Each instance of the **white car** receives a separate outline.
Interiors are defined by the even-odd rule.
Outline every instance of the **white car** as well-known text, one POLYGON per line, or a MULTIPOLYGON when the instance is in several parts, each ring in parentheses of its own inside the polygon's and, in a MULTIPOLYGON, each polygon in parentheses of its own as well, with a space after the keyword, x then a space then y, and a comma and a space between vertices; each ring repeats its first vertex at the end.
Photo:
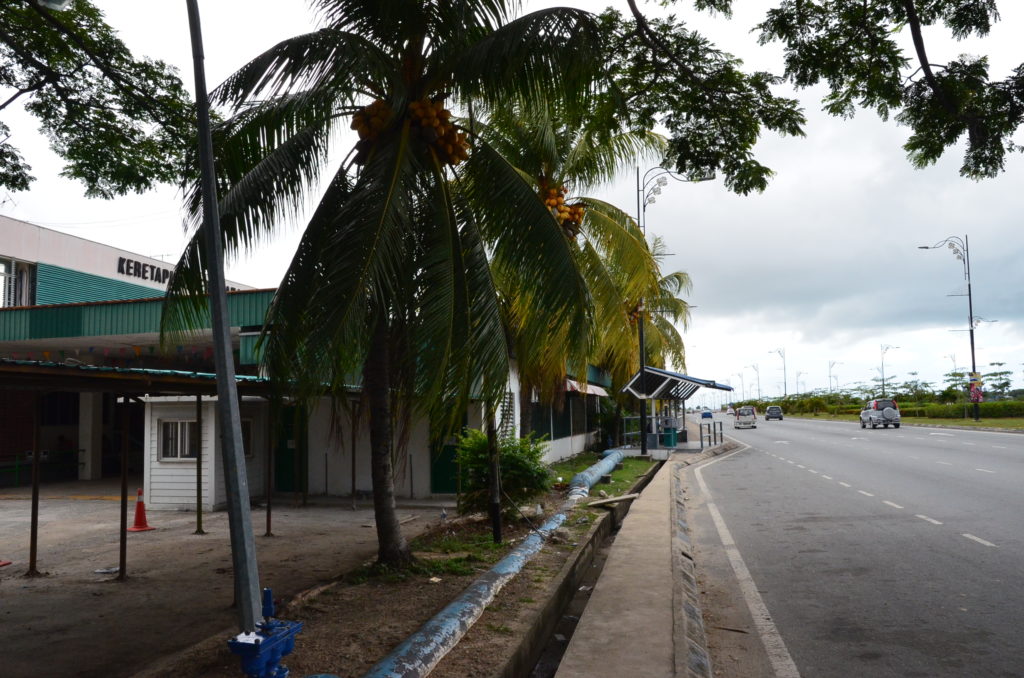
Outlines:
POLYGON ((734 428, 757 428, 756 422, 757 420, 756 409, 752 406, 741 406, 736 412, 734 422, 734 428))

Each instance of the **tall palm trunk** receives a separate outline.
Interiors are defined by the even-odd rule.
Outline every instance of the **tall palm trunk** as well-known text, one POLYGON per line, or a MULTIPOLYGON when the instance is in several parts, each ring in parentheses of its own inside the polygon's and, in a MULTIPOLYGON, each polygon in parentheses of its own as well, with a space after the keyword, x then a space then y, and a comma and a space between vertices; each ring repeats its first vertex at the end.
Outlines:
POLYGON ((411 551, 402 533, 396 512, 394 478, 391 450, 392 444, 392 432, 389 336, 386 319, 379 319, 376 325, 364 367, 364 387, 369 403, 369 423, 371 450, 371 464, 374 508, 378 546, 378 564, 401 567, 412 560, 411 551))

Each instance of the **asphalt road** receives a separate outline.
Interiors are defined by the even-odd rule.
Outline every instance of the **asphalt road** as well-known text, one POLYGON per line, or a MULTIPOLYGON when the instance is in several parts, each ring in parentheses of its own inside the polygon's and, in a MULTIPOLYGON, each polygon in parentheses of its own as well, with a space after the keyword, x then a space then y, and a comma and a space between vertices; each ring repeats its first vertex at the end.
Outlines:
MULTIPOLYGON (((761 599, 763 608, 751 603, 749 615, 766 640, 769 655, 787 652, 793 663, 773 662, 775 676, 846 677, 1024 676, 1024 435, 911 427, 861 430, 858 424, 799 420, 759 421, 757 430, 734 430, 725 417, 725 433, 751 447, 704 465, 693 488, 718 517, 718 547, 731 541, 752 582, 745 592, 761 599)), ((734 563, 738 580, 744 571, 734 563)))

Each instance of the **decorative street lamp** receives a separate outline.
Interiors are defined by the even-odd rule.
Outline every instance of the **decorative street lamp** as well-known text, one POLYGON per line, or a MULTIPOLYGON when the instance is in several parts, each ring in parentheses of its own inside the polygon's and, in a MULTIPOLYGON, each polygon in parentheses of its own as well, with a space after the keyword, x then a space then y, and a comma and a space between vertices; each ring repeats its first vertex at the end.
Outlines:
POLYGON ((881 356, 881 369, 882 391, 882 396, 885 397, 886 395, 885 385, 886 381, 885 379, 884 360, 885 353, 890 349, 897 348, 901 347, 886 344, 882 344, 880 348, 881 356))
MULTIPOLYGON (((832 392, 832 368, 836 365, 843 363, 840 361, 835 361, 833 360, 828 362, 828 384, 829 392, 832 392)), ((838 375, 836 379, 838 390, 838 375)))
POLYGON ((760 384, 759 372, 759 368, 758 364, 752 364, 747 366, 754 370, 757 377, 757 386, 758 400, 760 401, 762 398, 760 384))
MULTIPOLYGON (((637 223, 646 237, 645 216, 647 205, 653 204, 670 177, 680 182, 701 182, 713 179, 714 175, 690 179, 660 166, 647 169, 641 178, 641 168, 637 167, 636 181, 637 201, 637 223)), ((644 397, 640 410, 640 441, 641 455, 647 455, 647 424, 646 355, 644 331, 644 306, 642 298, 637 308, 639 353, 640 387, 644 397)))
POLYGON ((980 407, 979 403, 981 391, 977 384, 978 374, 976 364, 974 331, 976 324, 973 309, 968 239, 966 234, 962 239, 958 236, 951 236, 944 239, 931 246, 918 246, 919 249, 936 249, 945 245, 951 250, 958 260, 962 261, 967 288, 968 308, 968 329, 970 342, 971 358, 970 395, 973 402, 974 421, 980 421, 980 407))
POLYGON ((783 397, 786 397, 788 395, 786 373, 786 355, 785 348, 778 348, 768 352, 771 353, 773 352, 779 354, 782 359, 783 365, 783 397))

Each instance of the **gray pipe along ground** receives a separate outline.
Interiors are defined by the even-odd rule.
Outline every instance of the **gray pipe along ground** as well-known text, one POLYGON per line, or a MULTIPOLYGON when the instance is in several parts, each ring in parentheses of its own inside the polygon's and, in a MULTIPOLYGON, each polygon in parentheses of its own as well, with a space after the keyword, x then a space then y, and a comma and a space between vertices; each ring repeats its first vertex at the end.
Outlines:
MULTIPOLYGON (((574 505, 589 494, 589 490, 604 475, 609 474, 624 457, 624 452, 618 449, 605 451, 603 460, 572 477, 568 495, 560 510, 532 533, 517 547, 488 571, 475 580, 465 591, 367 672, 362 678, 424 678, 437 664, 461 639, 507 582, 514 577, 539 550, 554 531, 563 524, 574 505)), ((315 674, 306 678, 339 678, 332 674, 315 674)))

